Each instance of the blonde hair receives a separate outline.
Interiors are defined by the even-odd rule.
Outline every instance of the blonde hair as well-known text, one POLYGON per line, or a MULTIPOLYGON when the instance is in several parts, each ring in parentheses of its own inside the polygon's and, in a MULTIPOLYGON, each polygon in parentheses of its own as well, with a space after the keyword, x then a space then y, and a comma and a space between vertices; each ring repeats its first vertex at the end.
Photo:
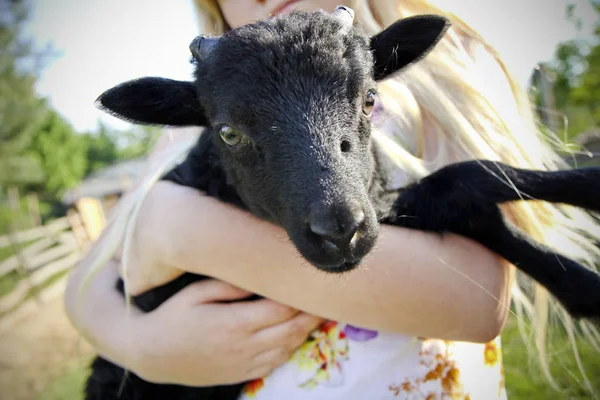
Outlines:
MULTIPOLYGON (((444 38, 428 56, 395 77, 380 84, 379 91, 396 132, 411 132, 413 141, 399 135, 396 140, 390 140, 375 129, 374 138, 384 142, 389 153, 403 169, 415 176, 422 176, 454 161, 476 158, 499 160, 514 166, 553 170, 569 166, 552 148, 551 143, 564 150, 569 148, 555 136, 542 136, 528 94, 516 80, 495 50, 473 29, 458 17, 423 0, 349 0, 345 3, 356 11, 355 24, 368 34, 376 34, 399 19, 413 15, 431 13, 448 16, 453 25, 444 38), (514 103, 508 104, 492 94, 486 78, 473 72, 474 63, 466 48, 470 45, 481 46, 494 58, 509 84, 514 103), (425 156, 424 121, 430 124, 436 141, 441 144, 435 153, 425 156), (461 41, 461 36, 467 38, 468 42, 461 41)), ((600 252, 593 242, 600 236, 600 227, 595 219, 585 212, 567 206, 531 201, 507 204, 505 210, 523 231, 561 253, 595 269, 600 252)), ((600 352, 598 331, 588 321, 575 324, 563 308, 539 285, 515 269, 512 298, 523 339, 527 339, 523 317, 527 316, 533 323, 535 345, 544 373, 554 387, 558 389, 550 373, 546 356, 546 338, 548 324, 555 320, 561 321, 567 331, 588 390, 594 391, 580 362, 574 338, 576 333, 582 333, 600 352)), ((228 28, 215 1, 195 0, 198 20, 202 33, 221 34, 228 28)))
MULTIPOLYGON (((551 148, 550 143, 561 144, 556 137, 544 137, 539 130, 527 93, 515 79, 492 47, 461 19, 422 0, 349 0, 347 5, 356 11, 355 23, 368 34, 374 34, 401 18, 419 14, 431 13, 445 15, 452 21, 452 27, 444 38, 429 55, 394 78, 380 83, 379 91, 395 133, 410 132, 410 138, 398 136, 395 141, 375 129, 374 138, 385 143, 386 150, 402 169, 414 177, 422 176, 454 161, 476 158, 499 160, 515 166, 543 169, 555 169, 569 167, 551 148), (497 62, 509 83, 515 103, 508 106, 490 93, 486 80, 473 72, 474 63, 464 46, 481 45, 497 62), (425 154, 425 123, 429 124, 438 147, 434 154, 425 154), (465 44, 460 35, 471 41, 465 44)), ((537 240, 594 269, 600 253, 593 240, 600 237, 600 227, 591 215, 571 207, 528 201, 509 204, 504 208, 520 228, 537 240)), ((561 306, 549 296, 546 290, 525 275, 513 269, 514 284, 512 300, 523 339, 528 345, 524 317, 531 319, 534 329, 535 347, 545 374, 553 386, 558 389, 550 373, 546 356, 547 324, 556 320, 562 322, 568 333, 579 367, 589 391, 593 393, 593 389, 579 360, 575 339, 575 334, 583 334, 599 352, 600 333, 587 322, 575 323, 561 306)), ((144 182, 121 202, 119 212, 114 213, 110 224, 117 226, 116 231, 126 235, 123 256, 127 255, 128 237, 143 198, 165 169, 170 169, 195 142, 188 139, 165 151, 165 156, 154 166, 144 182)), ((200 33, 219 35, 229 29, 215 0, 194 0, 200 33)), ((111 252, 115 253, 121 240, 115 232, 93 264, 80 293, 84 291, 91 277, 107 262, 111 252)))

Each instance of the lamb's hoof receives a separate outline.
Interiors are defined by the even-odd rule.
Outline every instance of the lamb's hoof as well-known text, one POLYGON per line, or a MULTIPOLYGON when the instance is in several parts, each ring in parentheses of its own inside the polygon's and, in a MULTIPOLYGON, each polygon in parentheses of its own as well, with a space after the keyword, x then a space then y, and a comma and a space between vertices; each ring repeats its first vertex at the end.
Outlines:
MULTIPOLYGON (((571 316, 577 319, 584 319, 589 321, 596 325, 600 326, 600 299, 594 299, 594 301, 583 302, 576 305, 576 307, 567 307, 567 311, 569 312, 571 316)), ((600 294, 598 295, 594 295, 594 297, 598 297, 600 294)))

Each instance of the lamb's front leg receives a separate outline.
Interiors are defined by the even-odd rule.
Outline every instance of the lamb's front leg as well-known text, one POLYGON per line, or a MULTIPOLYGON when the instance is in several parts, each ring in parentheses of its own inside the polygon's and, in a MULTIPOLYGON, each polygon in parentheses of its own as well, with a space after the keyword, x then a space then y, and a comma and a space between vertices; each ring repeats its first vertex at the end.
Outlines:
POLYGON ((566 310, 576 317, 600 318, 600 275, 570 259, 558 254, 548 247, 535 242, 505 219, 496 201, 506 200, 506 196, 495 196, 490 193, 502 194, 494 180, 477 179, 479 184, 473 184, 473 169, 462 169, 462 165, 453 168, 443 169, 400 191, 389 215, 383 222, 413 229, 441 233, 451 232, 473 239, 513 264, 543 286, 565 306, 566 310))
POLYGON ((516 168, 503 163, 486 160, 473 160, 450 165, 434 173, 425 179, 446 191, 449 184, 454 188, 469 191, 470 195, 477 201, 490 202, 497 204, 511 201, 528 200, 538 200, 556 203, 563 203, 595 212, 600 212, 600 166, 551 171, 516 168))
POLYGON ((600 322, 600 275, 569 258, 559 254, 550 248, 534 241, 523 232, 509 222, 505 223, 476 236, 476 240, 487 248, 506 259, 546 288, 565 308, 573 317, 594 319, 600 322))

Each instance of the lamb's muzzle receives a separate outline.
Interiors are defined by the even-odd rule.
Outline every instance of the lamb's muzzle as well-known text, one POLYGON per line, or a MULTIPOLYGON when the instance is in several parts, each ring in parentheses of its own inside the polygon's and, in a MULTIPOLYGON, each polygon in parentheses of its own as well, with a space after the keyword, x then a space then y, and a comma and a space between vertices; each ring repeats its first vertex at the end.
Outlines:
POLYGON ((335 17, 339 19, 346 25, 349 27, 352 26, 354 19, 355 15, 354 10, 350 8, 345 6, 340 6, 336 8, 336 10, 331 14, 335 17))
POLYGON ((200 35, 193 39, 193 40, 190 44, 189 49, 192 54, 197 61, 202 61, 207 59, 214 48, 218 44, 220 37, 211 37, 204 35, 200 35))

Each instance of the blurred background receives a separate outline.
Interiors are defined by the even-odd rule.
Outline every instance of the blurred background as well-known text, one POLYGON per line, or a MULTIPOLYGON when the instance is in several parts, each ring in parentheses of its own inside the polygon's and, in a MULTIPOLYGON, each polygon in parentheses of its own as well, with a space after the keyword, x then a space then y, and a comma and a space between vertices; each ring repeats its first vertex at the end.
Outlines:
MULTIPOLYGON (((158 129, 132 126, 98 111, 93 104, 99 94, 122 81, 148 75, 190 79, 188 42, 199 33, 190 0, 0 0, 0 400, 41 399, 78 400, 92 350, 71 327, 62 309, 62 293, 69 272, 101 232, 110 209, 136 177, 146 155, 159 134, 158 129)), ((544 127, 569 145, 563 148, 563 156, 573 165, 598 164, 600 145, 600 2, 589 0, 431 0, 436 4, 455 13, 476 29, 500 52, 509 66, 528 89, 544 127)), ((503 335, 506 382, 510 399, 587 399, 567 339, 557 332, 549 346, 553 374, 564 391, 557 393, 550 388, 534 360, 529 358, 512 318, 503 335)), ((581 342, 581 356, 589 377, 600 392, 600 358, 581 342)))

